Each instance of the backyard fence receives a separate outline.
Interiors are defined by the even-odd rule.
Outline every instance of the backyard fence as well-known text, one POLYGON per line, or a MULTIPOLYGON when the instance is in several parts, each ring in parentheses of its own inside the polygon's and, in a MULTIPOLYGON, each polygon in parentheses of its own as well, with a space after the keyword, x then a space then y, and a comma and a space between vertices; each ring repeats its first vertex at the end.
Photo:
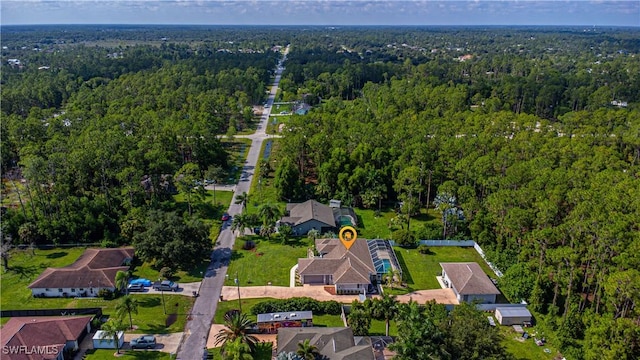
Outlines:
POLYGON ((90 315, 94 315, 97 317, 102 317, 102 308, 66 308, 64 309, 42 309, 20 310, 4 310, 0 311, 0 317, 27 317, 50 316, 71 316, 90 315))
MULTIPOLYGON (((502 277, 503 273, 492 263, 487 260, 485 254, 483 250, 475 241, 471 240, 419 240, 419 244, 434 247, 444 247, 448 246, 453 247, 473 247, 483 259, 487 265, 491 268, 497 277, 502 277)), ((393 247, 395 244, 394 240, 388 240, 393 247)))

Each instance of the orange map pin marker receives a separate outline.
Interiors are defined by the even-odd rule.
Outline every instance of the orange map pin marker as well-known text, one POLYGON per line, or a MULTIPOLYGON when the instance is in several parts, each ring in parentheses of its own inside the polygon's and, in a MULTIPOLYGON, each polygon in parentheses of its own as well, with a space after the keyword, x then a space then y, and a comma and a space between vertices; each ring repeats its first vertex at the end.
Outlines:
POLYGON ((350 248, 354 243, 357 238, 357 233, 355 229, 353 227, 349 226, 344 226, 339 232, 339 239, 348 251, 350 248))

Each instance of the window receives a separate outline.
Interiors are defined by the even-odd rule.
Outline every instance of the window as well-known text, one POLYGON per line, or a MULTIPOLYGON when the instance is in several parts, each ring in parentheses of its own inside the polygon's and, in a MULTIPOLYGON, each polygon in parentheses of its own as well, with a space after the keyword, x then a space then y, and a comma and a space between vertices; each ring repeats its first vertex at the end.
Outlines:
POLYGON ((79 288, 79 291, 84 291, 84 288, 79 288))
POLYGON ((49 288, 45 288, 45 292, 46 290, 47 292, 51 290, 49 288))
POLYGON ((57 290, 61 293, 64 291, 62 290, 64 289, 60 288, 57 290))
POLYGON ((71 292, 75 292, 75 288, 73 288, 72 287, 71 292))

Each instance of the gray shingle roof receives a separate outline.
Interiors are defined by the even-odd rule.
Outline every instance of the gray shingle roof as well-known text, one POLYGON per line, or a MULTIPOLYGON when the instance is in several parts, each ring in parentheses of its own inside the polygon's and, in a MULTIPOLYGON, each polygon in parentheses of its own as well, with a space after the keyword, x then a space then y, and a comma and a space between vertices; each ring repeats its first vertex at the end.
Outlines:
POLYGON ((282 328, 278 329, 277 342, 277 352, 295 352, 298 344, 309 338, 311 344, 317 347, 321 355, 333 360, 373 360, 374 358, 372 347, 368 345, 355 345, 353 334, 351 328, 328 328, 311 327, 307 328, 282 328))
POLYGON ((442 268, 449 278, 452 284, 459 294, 464 295, 487 294, 501 294, 495 286, 477 263, 473 262, 468 263, 440 263, 442 268))
POLYGON ((118 271, 125 271, 129 269, 129 265, 123 265, 134 256, 134 250, 131 246, 124 248, 98 249, 88 249, 72 264, 68 266, 60 268, 48 268, 34 281, 27 287, 32 288, 64 288, 115 287, 115 276, 118 271))
POLYGON ((321 257, 298 259, 298 272, 301 276, 310 275, 332 275, 334 284, 366 284, 370 283, 370 275, 376 273, 367 244, 367 240, 363 239, 357 239, 348 251, 341 243, 339 239, 316 239, 316 248, 319 253, 323 254, 321 257))
POLYGON ((311 220, 315 220, 327 224, 327 226, 336 227, 333 211, 329 206, 322 204, 314 200, 309 200, 302 203, 291 203, 287 204, 286 208, 289 212, 289 216, 281 218, 281 222, 296 225, 304 223, 311 220))

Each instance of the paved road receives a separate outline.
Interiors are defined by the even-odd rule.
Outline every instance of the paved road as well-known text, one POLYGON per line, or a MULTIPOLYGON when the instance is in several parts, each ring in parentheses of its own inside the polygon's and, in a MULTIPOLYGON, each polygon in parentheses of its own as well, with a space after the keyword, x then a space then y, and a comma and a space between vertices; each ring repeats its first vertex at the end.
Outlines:
MULTIPOLYGON (((199 291, 200 296, 196 299, 192 311, 192 320, 187 323, 185 335, 177 354, 177 359, 186 360, 193 360, 202 359, 209 332, 227 272, 231 254, 231 249, 236 237, 230 229, 231 220, 224 223, 211 257, 211 263, 207 270, 199 291)), ((248 136, 252 141, 243 170, 244 175, 236 186, 234 196, 245 192, 249 193, 250 186, 253 176, 254 170, 257 165, 263 140, 268 137, 265 131, 283 69, 280 65, 286 60, 287 47, 285 54, 276 70, 275 80, 268 97, 267 103, 268 105, 263 113, 255 134, 248 136)), ((227 212, 233 217, 241 212, 241 205, 232 202, 227 212)))

